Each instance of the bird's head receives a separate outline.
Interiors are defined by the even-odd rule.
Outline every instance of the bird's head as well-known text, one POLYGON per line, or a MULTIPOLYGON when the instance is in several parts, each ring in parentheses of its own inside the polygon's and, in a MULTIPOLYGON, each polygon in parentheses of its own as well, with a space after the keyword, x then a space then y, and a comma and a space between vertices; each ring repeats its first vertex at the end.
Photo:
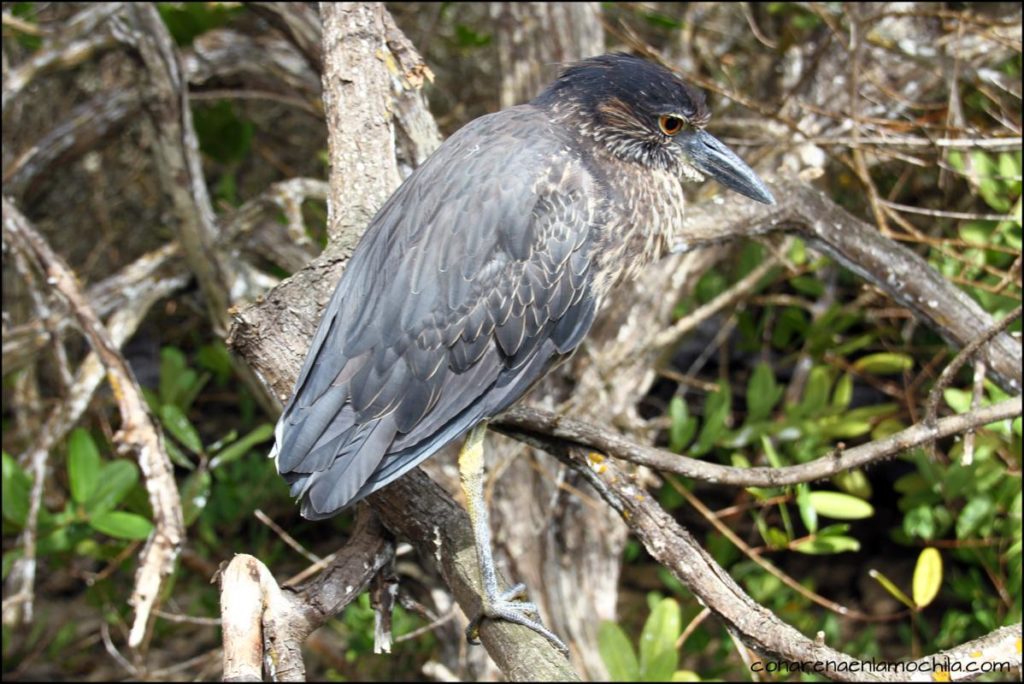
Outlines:
POLYGON ((570 65, 533 103, 566 113, 583 134, 600 144, 618 158, 650 167, 673 171, 686 179, 699 181, 708 176, 747 197, 768 204, 774 204, 774 197, 753 170, 725 145, 703 129, 711 117, 703 92, 684 82, 668 69, 638 57, 618 53, 598 56, 570 65))

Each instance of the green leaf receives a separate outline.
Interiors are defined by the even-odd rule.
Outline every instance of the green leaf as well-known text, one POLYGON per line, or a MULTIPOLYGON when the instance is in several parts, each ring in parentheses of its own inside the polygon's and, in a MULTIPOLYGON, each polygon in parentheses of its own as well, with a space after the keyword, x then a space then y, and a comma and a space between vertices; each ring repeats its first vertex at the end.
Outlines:
POLYGON ((829 491, 816 491, 809 494, 811 504, 820 515, 841 520, 851 520, 869 518, 875 513, 870 503, 858 498, 844 493, 829 491))
POLYGON ((826 407, 832 382, 830 369, 823 366, 816 366, 810 372, 805 386, 803 398, 797 408, 796 415, 801 416, 817 415, 826 407))
POLYGON ((795 307, 784 307, 778 315, 772 334, 771 342, 776 349, 785 349, 790 345, 794 337, 805 335, 809 326, 809 320, 807 315, 802 309, 795 307))
POLYGON ((674 673, 678 663, 678 653, 674 649, 659 651, 646 665, 641 667, 641 681, 654 682, 662 682, 669 681, 674 673))
POLYGON ((210 460, 210 468, 213 469, 236 460, 244 455, 257 445, 273 437, 274 433, 274 424, 264 423, 256 428, 236 442, 226 447, 210 460))
POLYGON ((856 552, 860 550, 860 541, 854 538, 840 535, 834 535, 825 537, 818 537, 802 541, 791 545, 794 551, 810 555, 829 555, 847 552, 856 552))
POLYGON ((770 438, 766 435, 762 435, 761 438, 762 447, 769 462, 773 468, 780 468, 786 465, 782 460, 774 446, 770 438))
POLYGON ((869 574, 872 578, 879 582, 892 596, 912 610, 915 608, 913 601, 904 593, 890 580, 882 573, 874 569, 870 569, 869 574))
POLYGON ((131 540, 141 540, 148 537, 153 528, 152 523, 141 515, 120 511, 109 511, 90 518, 89 523, 92 528, 102 533, 115 538, 131 540))
POLYGON ((634 649, 624 632, 615 622, 605 621, 599 626, 598 641, 599 652, 612 681, 629 682, 639 681, 640 668, 634 649))
POLYGON ((859 468, 838 473, 832 477, 832 482, 844 492, 860 499, 867 500, 872 496, 872 488, 870 482, 863 471, 859 468))
POLYGON ((175 404, 164 404, 160 410, 161 421, 166 430, 182 445, 194 453, 199 454, 203 452, 202 442, 197 431, 182 411, 175 404))
POLYGON ((31 477, 21 469, 16 459, 3 451, 2 456, 2 514, 5 519, 20 528, 24 527, 26 523, 29 509, 29 499, 32 482, 31 477))
POLYGON ((189 527, 200 515, 209 501, 211 486, 211 476, 208 470, 200 469, 190 474, 185 480, 180 489, 184 524, 189 527))
POLYGON ((747 396, 748 422, 754 422, 767 418, 776 404, 782 396, 784 389, 777 384, 773 368, 768 364, 763 362, 756 365, 747 387, 747 396))
POLYGON ((95 491, 99 478, 102 461, 97 446, 89 433, 85 429, 77 428, 69 435, 68 446, 68 474, 72 498, 75 503, 82 504, 90 498, 95 491))
POLYGON ((116 507, 136 484, 138 480, 138 468, 133 462, 125 460, 116 460, 104 464, 100 471, 97 485, 91 497, 85 502, 84 506, 90 517, 100 515, 116 507))
POLYGON ((182 388, 181 384, 187 370, 187 365, 184 353, 175 347, 163 347, 161 351, 161 361, 159 387, 159 394, 160 404, 171 404, 175 402, 182 388))
POLYGON ((988 246, 994 225, 991 221, 969 221, 962 224, 959 229, 959 235, 961 239, 968 243, 983 247, 988 246))
POLYGON ((698 425, 697 419, 689 415, 688 406, 685 400, 675 395, 670 402, 669 407, 670 424, 669 433, 669 450, 680 454, 692 440, 696 432, 698 425))
POLYGON ((681 632, 681 611, 678 602, 671 598, 664 598, 657 604, 645 623, 641 636, 639 647, 640 657, 639 661, 641 679, 645 681, 664 681, 670 678, 678 663, 678 654, 675 647, 675 643, 681 632))
POLYGON ((935 538, 936 534, 936 523, 931 505, 924 504, 914 507, 907 511, 903 517, 902 528, 904 533, 911 537, 919 537, 927 540, 935 538))
POLYGON ((212 454, 215 454, 222 450, 231 444, 238 440, 238 433, 236 429, 231 429, 230 431, 211 444, 207 445, 207 451, 212 454))
POLYGON ((703 455, 711 449, 726 430, 726 422, 731 412, 731 392, 727 384, 723 384, 708 396, 704 406, 704 423, 699 435, 697 444, 691 451, 690 455, 695 456, 703 455))
POLYGON ((874 440, 879 440, 906 429, 906 425, 898 418, 886 418, 877 424, 871 432, 871 438, 874 440))
POLYGON ((954 388, 946 388, 943 392, 944 399, 948 406, 957 413, 966 413, 970 410, 972 399, 972 392, 954 388))
POLYGON ((1008 189, 998 177, 999 171, 991 155, 981 150, 971 152, 971 159, 974 164, 979 193, 987 204, 993 209, 1000 212, 1007 212, 1010 208, 1010 201, 1008 189))
POLYGON ((853 364, 854 369, 860 372, 879 375, 897 374, 912 369, 915 361, 909 355, 890 352, 881 352, 862 357, 853 364))
POLYGON ((828 419, 820 424, 822 438, 827 440, 852 438, 861 436, 870 432, 872 428, 872 422, 865 420, 858 420, 853 418, 851 414, 848 414, 836 420, 828 419))
POLYGON ((771 526, 764 530, 764 538, 769 547, 773 549, 783 549, 787 547, 791 539, 784 531, 775 526, 771 526))
POLYGON ((941 556, 938 550, 932 547, 926 547, 920 553, 914 570, 912 594, 914 603, 918 609, 922 609, 929 605, 937 595, 942 584, 943 568, 941 556))
POLYGON ((180 467, 190 470, 194 470, 196 466, 180 447, 172 440, 165 437, 163 443, 171 462, 180 467))
POLYGON ((813 534, 817 529, 818 520, 817 516, 817 512, 810 500, 810 486, 806 483, 801 483, 796 486, 796 500, 801 518, 807 530, 813 534))
POLYGON ((789 280, 789 284, 797 291, 808 296, 816 299, 821 297, 825 290, 824 285, 819 279, 812 276, 805 275, 793 277, 789 280))
POLYGON ((958 539, 965 539, 979 533, 984 534, 985 530, 990 527, 995 513, 995 507, 991 499, 983 495, 975 495, 964 505, 956 522, 956 535, 958 539))
POLYGON ((846 372, 837 382, 833 392, 832 402, 832 406, 837 409, 843 410, 847 408, 852 400, 853 392, 853 376, 846 372))
POLYGON ((198 365, 214 373, 218 385, 225 385, 233 374, 233 369, 231 356, 225 345, 220 342, 214 342, 200 348, 196 356, 196 361, 198 365))

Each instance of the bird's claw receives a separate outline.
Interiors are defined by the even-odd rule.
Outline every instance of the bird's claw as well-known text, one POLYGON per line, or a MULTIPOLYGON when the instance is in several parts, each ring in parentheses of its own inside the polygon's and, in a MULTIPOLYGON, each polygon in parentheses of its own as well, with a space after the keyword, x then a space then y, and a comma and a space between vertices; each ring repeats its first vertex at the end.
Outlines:
POLYGON ((471 621, 466 630, 466 636, 468 643, 475 645, 480 643, 478 638, 480 626, 484 619, 499 619, 518 624, 528 628, 544 637, 566 657, 569 657, 569 649, 556 635, 542 625, 539 620, 539 612, 536 604, 523 600, 526 594, 526 585, 518 584, 495 597, 485 597, 481 613, 471 621))

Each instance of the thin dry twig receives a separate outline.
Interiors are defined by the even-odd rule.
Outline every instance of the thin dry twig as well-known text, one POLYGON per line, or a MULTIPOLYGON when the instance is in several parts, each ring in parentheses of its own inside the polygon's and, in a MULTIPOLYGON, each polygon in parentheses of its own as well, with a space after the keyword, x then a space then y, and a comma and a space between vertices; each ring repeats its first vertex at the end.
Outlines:
POLYGON ((765 467, 741 468, 716 464, 686 457, 660 449, 637 444, 606 428, 537 409, 522 407, 512 408, 490 423, 492 427, 517 438, 524 436, 536 438, 543 443, 570 443, 642 465, 717 484, 740 486, 774 487, 818 480, 881 460, 930 441, 963 432, 967 429, 1018 416, 1022 410, 1022 398, 1018 396, 984 408, 943 418, 931 425, 924 421, 887 437, 853 448, 837 450, 810 462, 781 468, 765 467))
POLYGON ((312 563, 316 564, 321 563, 323 559, 318 557, 303 546, 268 516, 260 509, 256 509, 253 514, 260 522, 267 526, 273 531, 289 546, 312 563))
MULTIPOLYGON (((982 347, 1005 330, 1016 320, 1021 316, 1023 307, 1019 306, 1000 320, 994 323, 963 348, 959 352, 943 371, 931 389, 926 403, 925 424, 930 425, 935 425, 938 412, 939 403, 944 391, 953 380, 964 364, 982 347)), ((930 449, 934 449, 934 442, 930 442, 930 449)))

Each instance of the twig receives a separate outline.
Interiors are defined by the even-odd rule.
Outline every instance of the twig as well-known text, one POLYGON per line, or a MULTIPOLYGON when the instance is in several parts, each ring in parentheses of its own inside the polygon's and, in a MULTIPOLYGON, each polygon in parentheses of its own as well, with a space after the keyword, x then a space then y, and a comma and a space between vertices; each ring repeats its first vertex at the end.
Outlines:
POLYGON ((417 638, 421 635, 439 628, 457 617, 459 610, 456 604, 452 608, 445 613, 429 623, 395 638, 395 643, 400 643, 417 638))
POLYGON ((777 578, 793 590, 810 601, 844 617, 865 622, 878 622, 889 621, 904 616, 906 612, 884 615, 871 615, 827 599, 806 587, 765 558, 760 551, 749 546, 731 529, 726 525, 691 492, 684 487, 673 477, 666 477, 666 481, 706 520, 731 543, 745 555, 770 574, 777 578))
POLYGON ((774 487, 818 480, 889 457, 932 440, 960 433, 970 428, 1018 416, 1022 410, 1022 398, 1018 396, 984 408, 940 419, 933 425, 922 422, 880 440, 832 453, 807 463, 779 468, 763 467, 741 468, 716 464, 686 457, 659 449, 637 444, 608 429, 536 409, 521 407, 512 408, 490 423, 492 427, 517 438, 525 435, 539 438, 542 443, 567 442, 638 464, 717 484, 740 486, 774 487))
POLYGON ((211 325, 219 335, 226 335, 230 320, 228 315, 234 278, 234 270, 217 247, 218 231, 203 172, 180 57, 166 26, 152 4, 128 4, 113 26, 118 39, 135 50, 145 67, 152 90, 148 98, 152 104, 145 110, 151 115, 155 134, 154 153, 163 188, 170 193, 177 218, 178 237, 189 265, 203 293, 211 325))
POLYGON ((289 546, 312 563, 316 564, 322 562, 322 559, 310 552, 261 510, 256 508, 254 515, 258 520, 267 526, 272 530, 289 546))
POLYGON ((100 627, 102 641, 107 652, 131 677, 136 678, 139 676, 139 670, 118 650, 111 637, 109 626, 106 620, 101 620, 100 627))
POLYGON ((960 351, 942 372, 930 391, 926 404, 925 421, 926 425, 935 425, 939 403, 945 389, 952 381, 957 373, 967 361, 982 347, 1002 332, 1022 314, 1022 307, 1018 306, 1001 320, 991 325, 960 351))
POLYGON ((729 288, 711 300, 692 312, 676 321, 671 327, 657 334, 652 341, 652 347, 661 349, 672 350, 684 336, 704 322, 724 309, 736 303, 756 287, 760 282, 778 263, 775 258, 768 258, 729 288))
MULTIPOLYGON (((971 410, 976 410, 980 407, 984 391, 985 367, 984 362, 980 360, 975 360, 974 367, 974 379, 972 391, 971 406, 971 410)), ((965 466, 970 466, 973 462, 975 442, 976 430, 973 428, 966 431, 964 435, 961 461, 961 465, 965 466)))
POLYGON ((173 613, 158 609, 154 612, 156 616, 167 621, 182 624, 190 624, 194 625, 219 627, 222 619, 197 616, 184 615, 173 613))
POLYGON ((95 30, 121 9, 121 3, 101 3, 82 10, 66 23, 66 30, 52 37, 27 60, 4 74, 1 107, 5 113, 12 102, 36 77, 60 68, 69 68, 85 62, 99 51, 115 46, 116 42, 109 32, 95 30))

